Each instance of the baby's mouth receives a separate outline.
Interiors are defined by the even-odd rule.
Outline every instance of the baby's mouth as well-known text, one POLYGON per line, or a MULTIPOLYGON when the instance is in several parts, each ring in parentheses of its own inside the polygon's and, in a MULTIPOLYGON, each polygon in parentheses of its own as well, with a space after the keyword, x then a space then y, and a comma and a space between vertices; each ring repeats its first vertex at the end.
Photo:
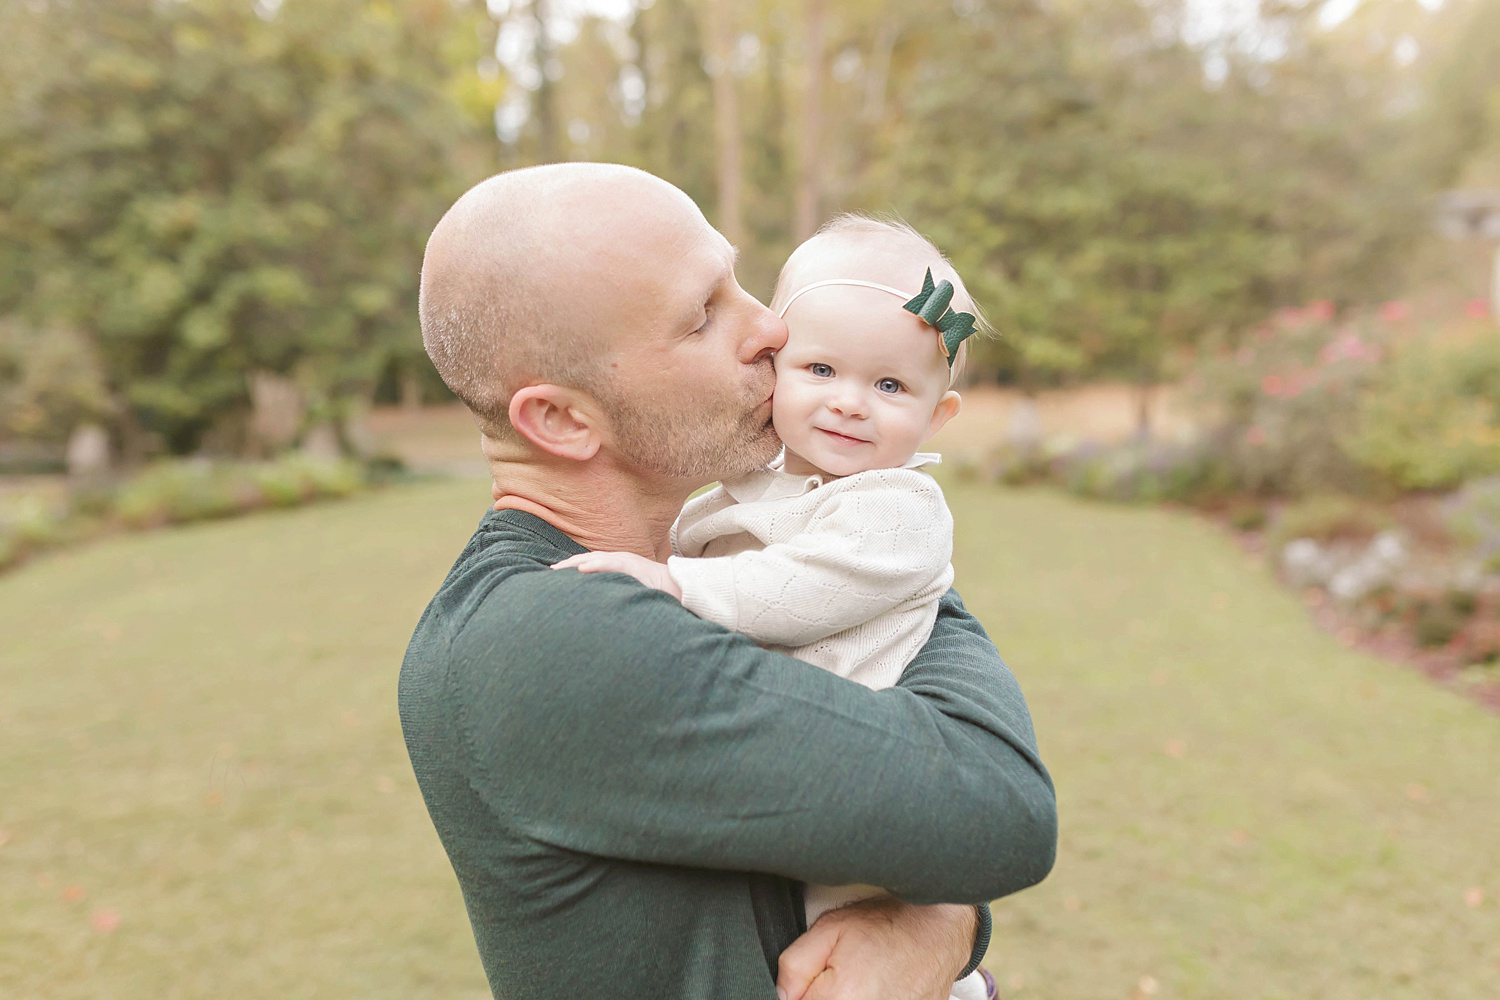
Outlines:
POLYGON ((841 442, 851 444, 865 444, 869 443, 867 440, 855 437, 825 428, 816 428, 820 431, 841 442))

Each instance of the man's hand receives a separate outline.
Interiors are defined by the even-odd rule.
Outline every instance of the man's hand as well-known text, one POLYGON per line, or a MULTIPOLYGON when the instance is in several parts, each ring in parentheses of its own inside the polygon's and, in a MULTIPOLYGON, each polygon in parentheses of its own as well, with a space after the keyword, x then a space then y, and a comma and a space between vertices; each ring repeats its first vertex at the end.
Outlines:
POLYGON ((663 591, 680 600, 683 594, 665 565, 628 552, 586 552, 568 558, 551 566, 554 570, 572 568, 584 573, 607 572, 622 573, 633 577, 646 586, 663 591))
POLYGON ((974 906, 954 905, 916 906, 885 897, 855 903, 826 913, 780 955, 777 985, 779 997, 788 1000, 947 1000, 956 977, 970 959, 978 920, 974 906))

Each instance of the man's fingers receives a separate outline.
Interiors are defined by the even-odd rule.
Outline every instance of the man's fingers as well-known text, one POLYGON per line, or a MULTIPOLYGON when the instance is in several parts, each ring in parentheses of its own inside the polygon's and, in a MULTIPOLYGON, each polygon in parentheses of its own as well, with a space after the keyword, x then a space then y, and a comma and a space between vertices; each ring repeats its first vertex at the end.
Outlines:
POLYGON ((815 979, 824 971, 838 939, 838 931, 829 927, 816 925, 787 947, 780 955, 778 964, 777 993, 780 1000, 802 1000, 815 979))

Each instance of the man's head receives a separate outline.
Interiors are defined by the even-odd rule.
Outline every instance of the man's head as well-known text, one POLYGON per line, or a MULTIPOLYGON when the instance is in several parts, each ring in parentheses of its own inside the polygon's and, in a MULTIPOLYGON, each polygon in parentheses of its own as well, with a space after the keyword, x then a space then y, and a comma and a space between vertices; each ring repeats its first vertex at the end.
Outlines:
POLYGON ((954 285, 953 309, 976 311, 958 275, 934 245, 905 224, 841 215, 793 252, 781 273, 771 305, 786 318, 790 335, 778 358, 774 419, 787 450, 787 471, 846 475, 870 469, 900 466, 959 409, 959 397, 951 390, 952 374, 962 361, 962 346, 951 370, 939 332, 902 306, 920 291, 926 270, 954 285))
POLYGON ((422 274, 420 308, 424 344, 440 375, 472 412, 484 435, 533 455, 587 461, 598 456, 641 474, 703 481, 755 467, 774 455, 778 442, 769 423, 769 401, 774 379, 769 356, 785 338, 781 321, 740 288, 733 274, 734 251, 679 189, 640 170, 608 164, 557 164, 502 173, 467 191, 440 221, 429 241, 422 274))

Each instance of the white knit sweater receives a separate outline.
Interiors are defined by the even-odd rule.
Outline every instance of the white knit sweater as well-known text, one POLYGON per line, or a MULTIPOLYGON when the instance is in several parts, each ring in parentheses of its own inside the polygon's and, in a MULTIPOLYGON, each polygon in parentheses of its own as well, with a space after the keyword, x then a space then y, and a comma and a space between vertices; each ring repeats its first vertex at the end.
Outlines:
POLYGON ((697 615, 872 688, 892 686, 929 637, 940 597, 951 587, 952 519, 937 483, 916 468, 939 460, 935 455, 918 454, 905 468, 873 470, 839 478, 790 475, 774 465, 726 482, 687 504, 674 527, 669 572, 683 591, 683 604, 697 615))

